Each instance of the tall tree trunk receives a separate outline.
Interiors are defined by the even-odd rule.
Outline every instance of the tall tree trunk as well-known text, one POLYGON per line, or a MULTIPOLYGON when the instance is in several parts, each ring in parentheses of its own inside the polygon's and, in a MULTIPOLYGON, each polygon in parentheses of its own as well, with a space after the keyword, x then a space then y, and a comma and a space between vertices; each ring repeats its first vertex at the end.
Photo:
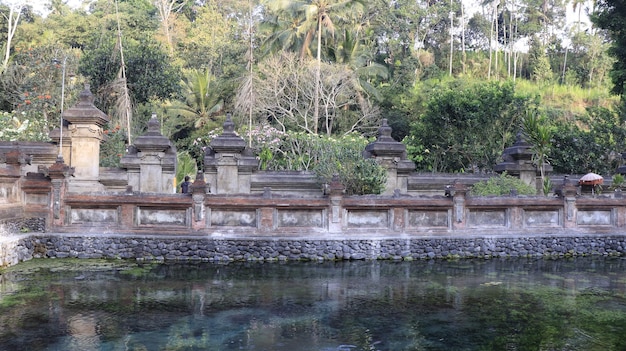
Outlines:
POLYGON ((498 46, 499 48, 498 33, 499 28, 498 15, 498 10, 499 0, 498 0, 495 7, 494 12, 495 32, 494 30, 495 38, 495 55, 494 74, 497 81, 499 78, 499 68, 498 59, 499 51, 498 46))
POLYGON ((253 17, 253 12, 252 1, 250 0, 248 1, 249 9, 249 34, 249 57, 248 64, 250 84, 250 103, 248 111, 249 115, 249 127, 248 131, 249 135, 249 147, 251 147, 252 141, 252 124, 253 110, 254 92, 253 85, 254 87, 253 70, 253 64, 254 60, 253 51, 253 33, 252 29, 253 17))
POLYGON ((314 127, 314 134, 318 134, 319 110, 320 83, 321 77, 321 42, 322 18, 318 12, 318 33, 317 52, 316 75, 314 101, 314 114, 313 119, 314 127))
POLYGON ((515 39, 513 35, 513 17, 515 13, 515 0, 511 5, 511 11, 509 11, 509 37, 508 44, 509 52, 509 57, 507 69, 507 77, 511 79, 511 67, 513 59, 513 43, 515 43, 515 39))
MULTIPOLYGON (((493 47, 494 27, 494 22, 492 17, 491 22, 490 34, 489 47, 489 58, 488 75, 488 79, 492 78, 491 77, 492 63, 493 47)), ((493 13, 492 11, 492 15, 493 17, 493 13)))
POLYGON ((173 13, 178 12, 184 5, 184 3, 180 4, 175 0, 155 0, 155 7, 157 7, 160 19, 163 32, 170 54, 172 54, 174 50, 172 39, 171 30, 172 29, 173 13))
POLYGON ((132 114, 130 94, 129 93, 125 68, 125 63, 123 51, 122 34, 117 0, 115 2, 116 18, 117 16, 118 41, 120 53, 120 73, 121 83, 123 84, 122 89, 121 105, 119 104, 122 109, 122 115, 126 124, 127 132, 127 139, 128 145, 132 144, 131 135, 131 124, 132 114))
POLYGON ((566 73, 567 61, 568 48, 566 45, 565 50, 564 59, 562 75, 562 84, 565 84, 565 77, 566 73))
POLYGON ((22 5, 9 5, 9 13, 8 18, 5 14, 4 16, 7 21, 7 39, 4 58, 2 66, 0 73, 5 71, 8 66, 10 55, 12 39, 14 37, 21 14, 22 5))
POLYGON ((450 20, 450 30, 449 28, 450 34, 450 47, 449 66, 449 75, 452 76, 453 53, 453 23, 454 13, 452 10, 453 4, 453 0, 451 0, 450 3, 450 10, 449 14, 450 20))
MULTIPOLYGON (((517 64, 518 56, 519 56, 518 52, 514 50, 513 45, 514 41, 512 41, 512 49, 511 47, 513 58, 513 82, 515 82, 517 74, 517 64)), ((515 31, 511 33, 515 39, 516 37, 518 20, 516 16, 515 19, 515 31)))
POLYGON ((461 36, 462 58, 462 68, 464 75, 466 72, 466 62, 467 56, 466 58, 465 37, 465 18, 464 5, 462 0, 461 1, 461 36))

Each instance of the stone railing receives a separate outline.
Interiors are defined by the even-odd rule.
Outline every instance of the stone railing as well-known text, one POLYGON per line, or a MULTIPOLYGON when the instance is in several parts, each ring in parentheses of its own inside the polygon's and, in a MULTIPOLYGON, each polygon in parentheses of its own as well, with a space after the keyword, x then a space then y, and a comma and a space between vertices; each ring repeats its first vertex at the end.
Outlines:
POLYGON ((558 197, 529 196, 473 197, 467 195, 467 187, 457 183, 448 196, 417 197, 398 194, 394 196, 343 196, 341 184, 331 184, 327 195, 306 198, 273 195, 270 188, 260 195, 221 195, 207 194, 204 185, 193 183, 193 195, 177 194, 151 194, 130 192, 123 194, 67 194, 63 197, 58 216, 50 212, 51 223, 47 231, 91 234, 108 233, 138 233, 160 235, 182 235, 242 238, 257 237, 305 237, 313 239, 369 237, 402 237, 415 238, 445 236, 467 236, 488 234, 507 235, 534 235, 550 233, 593 233, 621 232, 626 225, 626 203, 619 197, 581 197, 568 194, 558 197))
POLYGON ((626 204, 621 198, 575 197, 467 197, 464 186, 458 184, 450 192, 450 196, 416 197, 407 195, 383 196, 343 196, 339 185, 331 184, 328 195, 308 198, 274 196, 269 188, 261 195, 212 195, 199 191, 206 188, 193 184, 193 195, 127 193, 123 194, 69 194, 63 198, 58 218, 54 216, 46 232, 34 232, 4 236, 0 242, 0 266, 13 264, 35 257, 116 258, 146 260, 188 260, 211 261, 256 260, 271 261, 302 260, 387 259, 402 260, 444 258, 479 258, 525 256, 623 255, 626 250, 626 204))

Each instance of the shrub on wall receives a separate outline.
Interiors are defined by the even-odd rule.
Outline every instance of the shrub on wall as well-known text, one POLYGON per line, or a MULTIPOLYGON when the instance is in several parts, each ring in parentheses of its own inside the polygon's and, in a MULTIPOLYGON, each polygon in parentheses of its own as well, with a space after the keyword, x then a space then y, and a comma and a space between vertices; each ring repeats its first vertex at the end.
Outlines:
POLYGON ((476 182, 471 189, 470 194, 476 196, 488 196, 492 195, 495 196, 510 195, 512 190, 513 191, 520 195, 536 195, 536 189, 519 179, 509 175, 505 172, 497 177, 492 177, 486 181, 476 182))
POLYGON ((340 136, 328 136, 301 132, 285 133, 267 125, 256 127, 249 133, 245 131, 241 133, 246 140, 250 141, 252 150, 258 157, 260 162, 259 166, 262 170, 281 171, 314 171, 320 184, 329 183, 335 174, 339 177, 341 183, 346 187, 346 195, 378 194, 383 191, 386 181, 386 170, 372 159, 364 159, 362 153, 366 145, 371 141, 357 133, 352 133, 340 136))
POLYGON ((326 159, 321 159, 314 169, 314 171, 320 184, 326 183, 330 183, 334 175, 337 175, 340 181, 345 187, 345 191, 346 195, 380 194, 384 189, 386 181, 386 171, 382 166, 378 165, 374 159, 364 159, 359 150, 346 149, 342 150, 334 150, 337 152, 321 155, 326 159))
POLYGON ((180 189, 180 185, 184 180, 185 176, 190 176, 193 180, 197 172, 197 166, 196 161, 187 151, 177 152, 177 160, 176 181, 177 189, 180 189))
POLYGON ((120 167, 120 160, 126 152, 126 147, 127 141, 125 131, 121 129, 119 125, 109 125, 108 128, 103 130, 104 140, 100 147, 100 167, 120 167))
POLYGON ((49 128, 41 117, 41 114, 34 111, 21 112, 0 112, 0 140, 13 141, 49 141, 48 132, 49 134, 49 128))

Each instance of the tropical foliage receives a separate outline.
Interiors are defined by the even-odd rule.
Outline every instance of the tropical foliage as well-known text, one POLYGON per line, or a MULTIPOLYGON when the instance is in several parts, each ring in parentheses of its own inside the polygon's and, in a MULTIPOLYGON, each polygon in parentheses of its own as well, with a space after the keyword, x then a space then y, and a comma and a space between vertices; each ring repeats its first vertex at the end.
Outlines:
POLYGON ((119 167, 121 159, 126 152, 127 139, 124 133, 120 126, 109 123, 109 127, 103 131, 105 141, 100 148, 100 165, 103 167, 119 167))
POLYGON ((13 141, 48 141, 48 127, 42 124, 42 119, 32 113, 23 112, 16 113, 0 112, 0 140, 13 141))
POLYGON ((195 161, 188 152, 179 152, 177 155, 177 160, 176 181, 177 187, 180 191, 180 185, 184 180, 185 176, 188 176, 193 179, 197 173, 197 165, 195 161))
MULTIPOLYGON (((285 133, 266 124, 255 128, 250 131, 244 131, 243 137, 249 141, 251 149, 259 156, 259 169, 271 171, 310 171, 315 173, 320 186, 330 183, 335 175, 346 188, 345 193, 349 195, 360 194, 376 194, 383 191, 386 180, 386 170, 372 159, 364 159, 362 153, 366 145, 371 141, 359 134, 355 133, 339 136, 316 135, 311 133, 297 132, 285 133)), ((213 131, 204 138, 196 140, 197 145, 209 145, 211 140, 220 133, 213 131)))
POLYGON ((489 171, 497 162, 505 147, 510 145, 518 131, 521 118, 526 110, 532 106, 533 100, 528 97, 515 95, 514 85, 510 83, 486 82, 469 82, 461 80, 453 80, 434 89, 430 99, 426 104, 421 118, 413 123, 409 136, 405 141, 411 149, 419 152, 412 153, 413 159, 422 168, 438 172, 448 172, 489 171))
MULTIPOLYGON (((0 75, 0 111, 11 116, 13 126, 28 120, 28 125, 8 128, 22 134, 11 138, 35 140, 59 125, 61 109, 73 105, 84 82, 90 83, 98 107, 110 115, 127 142, 143 132, 150 114, 157 111, 164 135, 173 141, 179 151, 188 152, 202 168, 202 146, 197 142, 221 124, 227 111, 235 112, 233 118, 242 132, 268 125, 288 135, 300 133, 331 138, 356 133, 366 137, 373 135, 382 117, 387 118, 396 140, 405 142, 410 157, 420 170, 454 172, 490 172, 504 148, 512 143, 526 113, 538 113, 551 127, 549 159, 556 172, 579 173, 590 171, 613 172, 623 149, 624 112, 618 98, 608 92, 623 94, 624 41, 619 3, 614 0, 578 1, 571 4, 579 18, 566 20, 566 4, 557 1, 483 2, 473 8, 467 1, 436 2, 399 0, 394 2, 350 0, 222 0, 183 1, 163 0, 97 0, 74 8, 61 1, 51 0, 45 8, 32 8, 20 0, 0 0, 0 41, 4 58, 0 75), (586 7, 591 9, 593 24, 581 18, 586 7)), ((282 163, 305 168, 302 154, 285 157, 280 150, 260 149, 263 168, 282 163)))
POLYGON ((546 172, 546 167, 549 162, 549 154, 551 153, 552 145, 552 131, 547 119, 543 116, 539 115, 534 111, 528 111, 522 122, 522 130, 525 137, 526 141, 530 143, 532 154, 533 152, 532 160, 536 168, 540 170, 540 175, 544 190, 544 195, 547 195, 547 193, 550 189, 546 172))
POLYGON ((527 184, 521 179, 511 176, 505 172, 496 177, 492 177, 487 180, 478 182, 473 185, 470 192, 473 196, 495 196, 510 195, 513 193, 520 195, 535 195, 537 190, 533 187, 527 184))

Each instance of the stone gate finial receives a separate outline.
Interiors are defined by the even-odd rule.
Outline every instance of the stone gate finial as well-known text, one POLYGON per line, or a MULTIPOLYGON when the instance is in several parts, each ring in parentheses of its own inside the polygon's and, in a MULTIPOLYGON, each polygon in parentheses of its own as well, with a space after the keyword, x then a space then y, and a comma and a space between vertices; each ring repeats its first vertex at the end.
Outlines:
POLYGON ((226 119, 223 125, 223 135, 232 136, 237 134, 233 131, 235 130, 235 125, 233 121, 232 123, 232 116, 230 112, 229 111, 226 115, 226 119))
POLYGON ((394 141, 392 137, 391 138, 392 128, 388 125, 388 121, 385 117, 385 119, 382 119, 382 123, 378 130, 378 134, 377 141, 394 141))
POLYGON ((378 163, 387 169, 387 182, 383 194, 388 195, 394 194, 396 189, 400 189, 400 193, 406 193, 407 189, 407 175, 415 169, 415 163, 407 158, 406 147, 404 144, 393 139, 391 135, 392 129, 388 124, 387 119, 382 119, 381 124, 378 130, 378 136, 376 140, 366 146, 363 154, 364 158, 375 158, 378 163))

